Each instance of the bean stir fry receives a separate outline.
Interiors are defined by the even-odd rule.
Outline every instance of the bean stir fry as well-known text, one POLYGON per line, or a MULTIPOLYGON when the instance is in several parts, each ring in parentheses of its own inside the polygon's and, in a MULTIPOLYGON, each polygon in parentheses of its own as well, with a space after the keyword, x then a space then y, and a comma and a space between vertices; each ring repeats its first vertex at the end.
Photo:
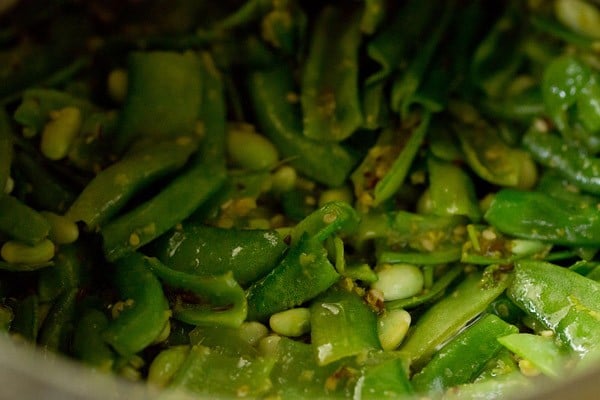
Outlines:
POLYGON ((42 352, 62 353, 95 369, 166 390, 185 390, 201 396, 279 399, 310 398, 498 398, 571 376, 598 362, 600 346, 600 8, 587 0, 519 1, 416 0, 310 1, 23 0, 0 3, 0 330, 16 344, 35 343, 42 352))

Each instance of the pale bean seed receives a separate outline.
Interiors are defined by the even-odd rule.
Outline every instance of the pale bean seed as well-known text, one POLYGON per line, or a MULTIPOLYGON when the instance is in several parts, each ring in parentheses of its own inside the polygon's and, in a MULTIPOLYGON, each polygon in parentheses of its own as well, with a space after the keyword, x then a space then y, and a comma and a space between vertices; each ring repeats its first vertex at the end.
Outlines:
POLYGON ((387 301, 408 298, 421 292, 424 284, 424 278, 421 269, 411 264, 397 264, 391 265, 387 264, 382 266, 376 271, 378 280, 371 285, 372 288, 378 290, 383 293, 384 300, 387 301))
POLYGON ((270 317, 269 323, 271 328, 274 332, 284 336, 293 337, 297 337, 309 332, 310 330, 310 312, 308 308, 294 308, 274 314, 270 317))
POLYGON ((253 321, 249 321, 241 324, 240 328, 240 336, 250 344, 254 346, 262 339, 268 335, 268 328, 263 324, 259 322, 253 321))
POLYGON ((272 177, 272 187, 273 191, 280 193, 286 192, 291 190, 295 187, 297 176, 296 170, 292 167, 287 165, 283 165, 273 172, 272 177))
POLYGON ((14 264, 40 264, 51 260, 54 255, 55 247, 53 243, 48 239, 45 239, 40 242, 31 246, 24 243, 12 240, 5 242, 0 250, 0 254, 6 262, 14 264))
POLYGON ((250 170, 260 170, 272 167, 278 162, 279 158, 278 152, 275 146, 265 137, 254 132, 236 129, 235 127, 230 127, 227 134, 227 147, 228 155, 235 164, 243 168, 250 170))
POLYGON ((128 78, 127 71, 123 69, 115 69, 109 73, 107 80, 108 94, 112 100, 118 103, 122 103, 125 99, 127 95, 128 82, 128 78))
POLYGON ((411 315, 406 311, 402 309, 396 309, 387 311, 378 318, 377 327, 378 334, 381 346, 384 350, 388 351, 396 349, 399 346, 406 335, 411 322, 411 315))
POLYGON ((45 125, 43 130, 40 144, 40 148, 43 155, 52 160, 60 160, 66 156, 72 143, 79 132, 82 124, 82 118, 81 111, 75 107, 66 107, 51 114, 51 120, 45 125))
POLYGON ((51 212, 43 211, 40 214, 49 222, 50 226, 49 238, 56 244, 67 244, 75 242, 78 238, 79 232, 77 225, 73 222, 65 217, 51 212))
POLYGON ((345 187, 334 188, 323 191, 320 195, 318 202, 319 207, 320 207, 327 203, 334 201, 343 201, 347 203, 352 204, 353 196, 352 192, 349 187, 343 186, 345 187))

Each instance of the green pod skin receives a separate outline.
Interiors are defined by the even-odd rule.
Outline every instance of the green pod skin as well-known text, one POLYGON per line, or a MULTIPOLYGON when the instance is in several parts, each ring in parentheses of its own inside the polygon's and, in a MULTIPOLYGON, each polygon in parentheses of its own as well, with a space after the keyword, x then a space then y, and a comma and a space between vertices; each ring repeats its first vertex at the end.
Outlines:
POLYGON ((393 251, 385 249, 376 252, 378 264, 385 263, 392 264, 405 263, 417 265, 434 265, 445 264, 458 261, 460 260, 462 251, 460 244, 455 246, 445 246, 430 252, 400 251, 393 251))
POLYGON ((184 290, 187 297, 190 293, 201 299, 208 300, 211 304, 205 304, 205 302, 187 303, 180 299, 176 299, 172 308, 174 318, 192 325, 219 325, 237 327, 245 320, 247 313, 247 304, 244 291, 234 279, 231 272, 218 276, 213 275, 204 277, 174 270, 164 265, 155 258, 146 258, 145 264, 156 276, 171 288, 184 290))
POLYGON ((85 252, 77 245, 64 245, 60 247, 53 259, 54 263, 53 268, 46 268, 40 271, 38 281, 38 293, 41 302, 53 301, 64 291, 84 286, 87 276, 88 271, 86 271, 85 252))
MULTIPOLYGON (((437 251, 444 251, 463 243, 464 238, 454 233, 457 227, 466 224, 466 218, 462 216, 442 216, 427 214, 418 214, 402 210, 395 212, 363 215, 355 238, 360 242, 375 239, 385 240, 385 245, 396 245, 407 246, 412 249, 426 253, 433 253, 437 251), (429 240, 432 246, 424 246, 423 243, 429 240), (432 236, 439 239, 431 241, 432 236)), ((454 250, 450 250, 449 256, 455 257, 454 250)))
POLYGON ((79 319, 76 325, 73 338, 72 348, 74 356, 81 360, 85 363, 100 371, 107 372, 111 371, 115 363, 116 355, 103 338, 102 333, 110 323, 108 317, 100 311, 95 309, 87 309, 79 319))
POLYGON ((94 177, 91 182, 87 185, 64 215, 75 222, 83 221, 89 229, 94 229, 104 223, 120 210, 137 191, 163 176, 182 167, 196 148, 195 143, 191 138, 179 138, 184 140, 167 141, 143 148, 113 164, 94 177))
POLYGON ((574 184, 583 190, 596 195, 600 195, 600 158, 591 156, 584 150, 581 147, 568 143, 560 137, 551 133, 543 132, 534 128, 526 133, 523 138, 523 146, 532 154, 533 158, 541 164, 558 172, 574 184))
POLYGON ((521 149, 508 146, 500 137, 498 131, 478 117, 476 123, 464 121, 455 125, 453 129, 458 137, 467 163, 474 173, 483 179, 496 185, 512 187, 529 187, 534 182, 530 182, 531 170, 535 171, 535 166, 530 155, 521 149))
POLYGON ((326 389, 326 385, 327 379, 335 373, 337 369, 342 366, 341 362, 334 362, 330 364, 322 366, 318 365, 314 354, 312 345, 284 337, 282 337, 277 344, 276 353, 277 360, 272 372, 271 378, 273 382, 273 390, 270 392, 282 399, 295 399, 324 398, 333 394, 338 394, 343 385, 339 385, 334 392, 326 389))
POLYGON ((410 0, 403 5, 399 12, 395 13, 392 21, 381 26, 381 30, 367 43, 367 55, 380 66, 379 70, 367 78, 366 85, 368 86, 382 81, 389 77, 396 69, 400 64, 402 59, 408 57, 413 44, 418 43, 418 38, 424 35, 423 30, 430 26, 431 20, 439 10, 427 6, 422 1, 416 0, 410 0))
POLYGON ((169 318, 169 307, 160 282, 146 265, 146 258, 137 252, 119 260, 115 264, 114 282, 123 301, 132 300, 131 306, 126 304, 124 308, 118 315, 116 319, 110 321, 103 333, 104 340, 121 355, 130 356, 142 350, 153 342, 163 330, 169 318))
POLYGON ((425 139, 431 120, 431 113, 426 110, 422 110, 421 119, 418 125, 414 128, 402 149, 390 168, 380 181, 376 183, 374 190, 374 204, 378 205, 389 199, 397 192, 404 182, 411 166, 416 156, 418 151, 425 139))
POLYGON ((202 101, 202 85, 200 73, 200 61, 194 52, 182 53, 153 51, 155 52, 138 52, 130 54, 128 69, 128 88, 127 95, 123 109, 120 115, 118 134, 116 140, 117 152, 121 152, 137 139, 146 138, 160 139, 165 138, 174 138, 181 135, 193 134, 195 127, 202 101))
POLYGON ((600 245, 600 215, 595 206, 579 208, 577 203, 564 202, 540 192, 527 192, 510 189, 503 189, 496 194, 484 216, 485 220, 500 231, 506 234, 527 239, 539 240, 549 243, 569 245, 596 246, 600 245))
POLYGON ((295 91, 292 73, 284 65, 280 64, 269 69, 253 71, 248 77, 249 95, 260 130, 273 142, 284 158, 289 159, 289 163, 298 171, 316 181, 332 187, 338 187, 343 184, 356 162, 354 155, 344 147, 336 143, 325 143, 313 140, 302 135, 302 122, 299 107, 291 101, 289 96, 295 91))
POLYGON ((50 226, 47 220, 40 214, 32 208, 23 203, 14 197, 0 192, 0 232, 1 232, 16 240, 26 243, 30 245, 34 245, 45 239, 48 235, 50 230, 50 226))
MULTIPOLYGON (((391 107, 394 111, 399 112, 403 118, 407 118, 410 108, 418 98, 417 92, 427 76, 429 66, 433 59, 440 41, 447 29, 450 23, 454 6, 453 2, 449 2, 441 11, 441 15, 436 22, 435 29, 427 35, 427 40, 422 45, 419 50, 413 58, 407 69, 395 79, 392 86, 390 95, 391 107)), ((441 107, 432 107, 429 111, 441 111, 441 107)))
POLYGON ((463 215, 468 217, 471 221, 476 222, 481 218, 481 212, 478 205, 474 187, 472 182, 468 175, 459 167, 451 163, 442 161, 430 156, 427 162, 430 186, 429 187, 432 205, 432 213, 438 215, 463 215))
POLYGON ((600 284, 569 270, 543 261, 527 260, 516 261, 512 280, 507 291, 508 297, 526 313, 536 319, 547 329, 551 330, 576 353, 582 357, 598 355, 600 339, 600 321, 598 317, 600 310, 600 284))
POLYGON ((355 390, 355 394, 360 391, 360 399, 369 400, 377 400, 385 398, 410 398, 414 396, 414 389, 408 377, 407 369, 405 366, 405 360, 399 357, 389 359, 379 360, 374 365, 363 368, 361 376, 355 390))
POLYGON ((334 234, 349 235, 357 230, 360 217, 351 205, 342 201, 333 201, 324 205, 310 214, 296 225, 291 232, 291 244, 295 245, 304 234, 314 237, 319 241, 323 241, 334 234))
POLYGON ((17 152, 15 155, 14 166, 23 176, 32 187, 32 192, 28 194, 30 201, 35 207, 60 214, 64 213, 76 198, 76 193, 61 181, 45 167, 42 163, 23 152, 17 152))
POLYGON ((358 54, 361 43, 360 22, 361 15, 359 7, 347 7, 343 10, 332 6, 327 6, 321 10, 316 18, 310 47, 305 62, 301 88, 301 102, 304 120, 304 135, 312 139, 324 141, 340 141, 350 136, 362 123, 362 113, 358 90, 358 54))
POLYGON ((40 320, 39 299, 37 295, 30 295, 19 301, 14 310, 14 317, 11 326, 11 332, 19 335, 32 343, 36 342, 39 332, 40 320))
POLYGON ((103 243, 104 254, 109 261, 114 261, 134 251, 158 237, 192 214, 196 209, 218 191, 225 181, 226 177, 225 171, 221 166, 204 163, 198 163, 178 176, 153 198, 137 207, 133 210, 115 219, 101 228, 103 243))
POLYGON ((212 396, 227 398, 246 396, 253 398, 262 397, 272 386, 270 375, 275 363, 273 358, 231 356, 214 349, 200 345, 191 346, 188 356, 174 376, 170 387, 184 389, 197 395, 212 396))
POLYGON ((499 97, 508 82, 514 77, 524 60, 524 56, 521 49, 525 33, 523 28, 526 24, 523 17, 524 13, 517 3, 511 4, 506 6, 500 17, 496 19, 488 33, 478 45, 472 57, 469 78, 474 85, 479 87, 490 97, 499 97))
POLYGON ((38 338, 38 342, 43 349, 58 352, 65 352, 68 348, 74 327, 75 311, 78 289, 74 288, 63 292, 54 302, 41 327, 38 338))
POLYGON ((112 221, 101 230, 104 241, 104 251, 107 259, 114 260, 127 254, 152 241, 190 216, 219 191, 226 181, 225 158, 225 148, 226 114, 222 80, 217 69, 208 53, 202 53, 199 58, 199 69, 198 73, 202 80, 202 108, 198 115, 199 121, 203 128, 204 136, 198 152, 192 159, 189 166, 154 197, 127 213, 112 221))
POLYGON ((4 108, 5 107, 0 107, 0 192, 4 192, 8 179, 10 176, 10 171, 13 155, 12 134, 8 116, 4 108))
POLYGON ((240 357, 255 357, 260 354, 258 349, 247 341, 242 335, 240 327, 208 326, 200 326, 195 328, 188 334, 189 340, 189 344, 194 345, 202 345, 224 354, 240 357))
POLYGON ((470 383, 486 365, 488 361, 496 355, 503 347, 497 339, 504 336, 518 332, 518 328, 505 322, 493 314, 487 314, 466 329, 461 332, 442 348, 420 372, 413 376, 412 383, 416 391, 422 393, 442 392, 447 388, 461 384, 470 383), (452 374, 444 373, 452 370, 452 374))
POLYGON ((276 231, 268 230, 236 230, 211 227, 193 223, 184 223, 181 229, 177 229, 157 240, 152 246, 154 253, 163 263, 176 270, 190 274, 203 276, 220 275, 232 271, 234 278, 241 286, 246 286, 260 278, 273 269, 281 258, 287 247, 280 235, 276 231))
POLYGON ((319 240, 304 235, 295 246, 288 251, 285 257, 271 272, 248 288, 246 294, 248 302, 248 321, 256 320, 263 321, 274 313, 298 306, 322 293, 337 281, 339 276, 327 257, 327 252, 319 240))
POLYGON ((493 300, 506 290, 508 283, 506 278, 486 286, 482 280, 482 274, 477 271, 468 275, 448 296, 444 297, 432 306, 420 317, 412 330, 404 341, 399 350, 407 354, 411 362, 411 368, 418 371, 431 357, 439 346, 458 332, 471 320, 485 310, 493 300))
POLYGON ((325 365, 343 358, 374 350, 380 350, 381 347, 377 333, 377 317, 371 308, 355 293, 334 287, 315 300, 310 307, 311 321, 311 342, 318 365, 325 365))
POLYGON ((553 337, 545 337, 538 335, 526 333, 514 333, 509 335, 498 338, 499 343, 521 358, 529 361, 545 375, 554 378, 560 378, 565 372, 564 370, 567 353, 563 351, 555 341, 553 337))
POLYGON ((569 123, 567 111, 570 107, 576 103, 583 90, 589 85, 592 75, 590 68, 580 62, 572 56, 564 56, 553 60, 546 68, 542 81, 542 92, 544 103, 549 114, 556 126, 561 132, 565 132, 569 127, 569 123))

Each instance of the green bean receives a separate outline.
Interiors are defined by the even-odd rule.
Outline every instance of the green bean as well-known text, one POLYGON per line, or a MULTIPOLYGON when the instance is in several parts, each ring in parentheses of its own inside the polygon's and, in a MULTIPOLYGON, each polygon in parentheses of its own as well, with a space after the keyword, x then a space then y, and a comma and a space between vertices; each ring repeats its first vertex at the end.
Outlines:
POLYGON ((476 272, 468 275, 466 279, 453 290, 449 295, 433 305, 419 320, 400 348, 404 352, 409 356, 413 368, 419 369, 434 353, 436 348, 454 335, 469 321, 478 315, 498 296, 504 291, 508 284, 507 279, 500 280, 487 287, 483 283, 481 274, 476 272))
POLYGON ((562 373, 564 358, 566 355, 551 337, 545 337, 537 335, 522 333, 514 333, 497 339, 504 346, 520 357, 531 362, 539 370, 546 375, 555 378, 559 377, 562 373))
POLYGON ((74 326, 75 310, 75 306, 78 289, 71 289, 65 291, 56 299, 43 322, 39 334, 38 341, 44 350, 63 351, 67 350, 74 326))
POLYGON ((362 114, 358 93, 358 52, 360 45, 360 13, 358 8, 348 7, 344 10, 331 6, 326 6, 318 13, 312 33, 313 37, 305 62, 300 96, 303 114, 304 128, 303 134, 312 139, 326 141, 340 141, 352 135, 362 122, 362 114))
MULTIPOLYGON (((428 37, 426 42, 412 60, 408 67, 393 83, 390 96, 391 103, 391 107, 394 111, 399 112, 405 119, 408 114, 410 107, 413 103, 415 99, 415 95, 422 83, 426 74, 428 67, 434 56, 435 51, 451 20, 454 3, 449 1, 442 11, 441 17, 437 22, 435 29, 428 37)), ((440 109, 429 109, 429 111, 440 111, 440 109)), ((437 84, 437 88, 441 87, 437 84)))
POLYGON ((358 214, 348 203, 341 201, 327 203, 309 215, 297 224, 291 232, 291 243, 296 244, 304 234, 314 237, 319 241, 323 241, 332 235, 337 233, 342 234, 350 234, 354 232, 358 226, 359 220, 358 214))
POLYGON ((34 245, 45 239, 48 235, 51 227, 44 217, 32 208, 12 196, 0 192, 0 209, 2 212, 0 215, 0 232, 4 233, 10 237, 30 245, 34 245))
POLYGON ((597 246, 600 239, 600 220, 597 209, 593 206, 589 208, 585 207, 581 208, 578 203, 560 202, 554 198, 539 192, 527 192, 510 189, 504 189, 497 193, 484 217, 487 221, 501 232, 526 239, 540 240, 550 243, 578 245, 597 246))
POLYGON ((136 192, 156 179, 182 166, 190 155, 195 150, 194 141, 187 137, 182 137, 177 140, 153 145, 140 150, 126 157, 102 171, 88 184, 68 210, 65 216, 74 222, 83 221, 91 230, 104 223, 122 208, 125 204, 136 192))
POLYGON ((432 213, 439 215, 465 215, 472 221, 479 221, 481 214, 476 199, 474 186, 468 175, 458 167, 446 162, 443 162, 432 157, 428 157, 428 166, 430 185, 429 189, 432 203, 432 213))
POLYGON ((287 247, 278 233, 272 230, 244 230, 215 228, 193 223, 183 223, 181 229, 176 229, 160 238, 152 245, 156 255, 160 260, 171 268, 192 274, 207 276, 224 274, 231 271, 236 281, 245 286, 260 278, 273 269, 284 253, 287 247), (204 248, 208 250, 200 256, 197 252, 197 248, 204 248), (219 242, 219 246, 212 245, 219 242))
POLYGON ((459 139, 467 162, 473 171, 484 180, 502 186, 518 187, 525 189, 532 187, 535 183, 537 176, 536 167, 530 155, 520 149, 507 146, 499 136, 497 131, 490 126, 478 116, 476 111, 471 106, 464 104, 451 105, 450 110, 458 115, 463 122, 453 127, 459 139), (472 112, 476 115, 469 116, 472 112))
POLYGON ((518 329, 514 326, 506 323, 496 316, 487 314, 461 332, 442 348, 421 371, 413 377, 412 382, 417 392, 426 393, 442 392, 447 388, 461 384, 468 383, 477 375, 484 366, 486 362, 499 352, 502 346, 498 341, 510 334, 516 333, 518 329), (453 374, 445 374, 448 369, 453 374))
POLYGON ((537 161, 546 166, 554 169, 578 187, 593 194, 600 194, 600 160, 587 154, 588 153, 578 146, 568 144, 559 137, 549 132, 545 132, 534 127, 527 132, 523 138, 523 144, 530 152, 537 161))
POLYGON ((200 72, 200 62, 197 56, 192 52, 181 54, 173 52, 157 52, 134 52, 129 56, 128 75, 128 86, 127 95, 123 109, 120 115, 119 128, 116 145, 118 151, 122 151, 139 138, 172 139, 182 135, 189 135, 193 133, 199 114, 202 98, 202 86, 200 72))
POLYGON ((522 20, 523 16, 519 3, 510 3, 504 10, 501 16, 495 20, 492 28, 478 46, 473 55, 470 68, 470 79, 491 97, 498 97, 506 84, 515 74, 523 61, 523 55, 520 49, 524 40, 522 40, 524 32, 522 20))
POLYGON ((325 365, 343 358, 372 350, 381 349, 377 333, 377 323, 375 314, 362 299, 353 293, 335 287, 322 294, 311 306, 311 342, 318 365, 325 365))
POLYGON ((220 325, 237 327, 243 322, 247 314, 247 303, 242 289, 234 280, 231 272, 220 276, 201 277, 170 269, 155 258, 146 258, 143 263, 164 282, 174 289, 186 290, 188 296, 191 294, 211 303, 209 304, 196 304, 192 302, 186 303, 184 297, 175 301, 172 310, 174 317, 186 323, 196 325, 220 325))
POLYGON ((76 194, 70 186, 62 181, 54 174, 48 170, 47 166, 23 152, 15 153, 15 166, 32 187, 32 192, 29 197, 29 200, 33 205, 42 209, 63 214, 76 198, 76 194))
POLYGON ((515 273, 507 291, 509 298, 529 315, 536 319, 546 328, 556 332, 557 336, 581 357, 594 357, 598 350, 597 341, 594 339, 598 332, 595 328, 600 322, 595 315, 597 304, 594 299, 598 294, 598 283, 561 267, 546 262, 533 260, 522 260, 515 263, 515 273), (534 290, 536 295, 531 295, 534 290))
POLYGON ((272 314, 303 303, 317 296, 336 282, 339 276, 327 258, 326 251, 318 239, 309 237, 305 234, 287 253, 284 259, 268 274, 250 286, 247 291, 248 309, 248 320, 263 320, 272 314))
POLYGON ((406 178, 409 169, 416 155, 426 136, 432 115, 427 111, 423 111, 418 124, 411 133, 400 153, 393 163, 389 170, 375 186, 373 199, 374 205, 380 204, 394 195, 398 190, 406 178))
POLYGON ((38 283, 38 292, 40 301, 47 302, 54 300, 64 291, 79 288, 84 288, 89 281, 90 269, 89 263, 84 260, 86 248, 78 243, 76 244, 66 245, 60 246, 53 260, 54 264, 51 268, 45 268, 39 272, 38 283))
POLYGON ((269 376, 274 364, 274 360, 260 357, 252 358, 241 358, 244 362, 240 363, 240 357, 230 356, 201 345, 196 345, 191 348, 187 357, 173 378, 172 388, 182 388, 199 395, 217 395, 225 397, 235 396, 240 397, 250 396, 257 397, 266 393, 272 386, 269 376), (231 374, 231 370, 236 370, 235 374, 231 374))
POLYGON ((14 310, 14 318, 11 325, 11 331, 32 343, 36 342, 38 335, 40 323, 40 318, 39 301, 38 296, 34 294, 35 295, 29 295, 19 301, 14 310))
POLYGON ((165 325, 168 321, 169 315, 168 303, 160 283, 151 271, 145 265, 146 261, 142 255, 135 253, 116 262, 114 280, 123 302, 117 311, 117 318, 109 322, 102 334, 106 342, 120 354, 126 356, 130 356, 140 351, 153 342, 163 330, 165 325))
POLYGON ((105 256, 110 260, 115 260, 134 251, 167 231, 179 222, 191 215, 194 211, 220 188, 225 178, 223 169, 218 165, 198 163, 180 175, 152 199, 144 203, 133 210, 115 219, 104 226, 101 230, 104 241, 103 245, 105 256))
POLYGON ((104 340, 102 333, 109 323, 108 317, 102 312, 96 309, 90 308, 84 312, 77 322, 74 330, 72 347, 75 356, 87 364, 100 371, 108 372, 111 371, 116 362, 116 354, 104 340))
POLYGON ((311 178, 330 186, 336 187, 341 185, 355 164, 354 157, 347 149, 336 143, 321 143, 302 136, 301 119, 297 105, 293 104, 290 99, 290 94, 294 93, 292 74, 282 65, 278 65, 268 70, 254 71, 250 74, 248 81, 250 96, 258 124, 262 132, 271 139, 283 156, 290 159, 290 164, 297 170, 311 178))

